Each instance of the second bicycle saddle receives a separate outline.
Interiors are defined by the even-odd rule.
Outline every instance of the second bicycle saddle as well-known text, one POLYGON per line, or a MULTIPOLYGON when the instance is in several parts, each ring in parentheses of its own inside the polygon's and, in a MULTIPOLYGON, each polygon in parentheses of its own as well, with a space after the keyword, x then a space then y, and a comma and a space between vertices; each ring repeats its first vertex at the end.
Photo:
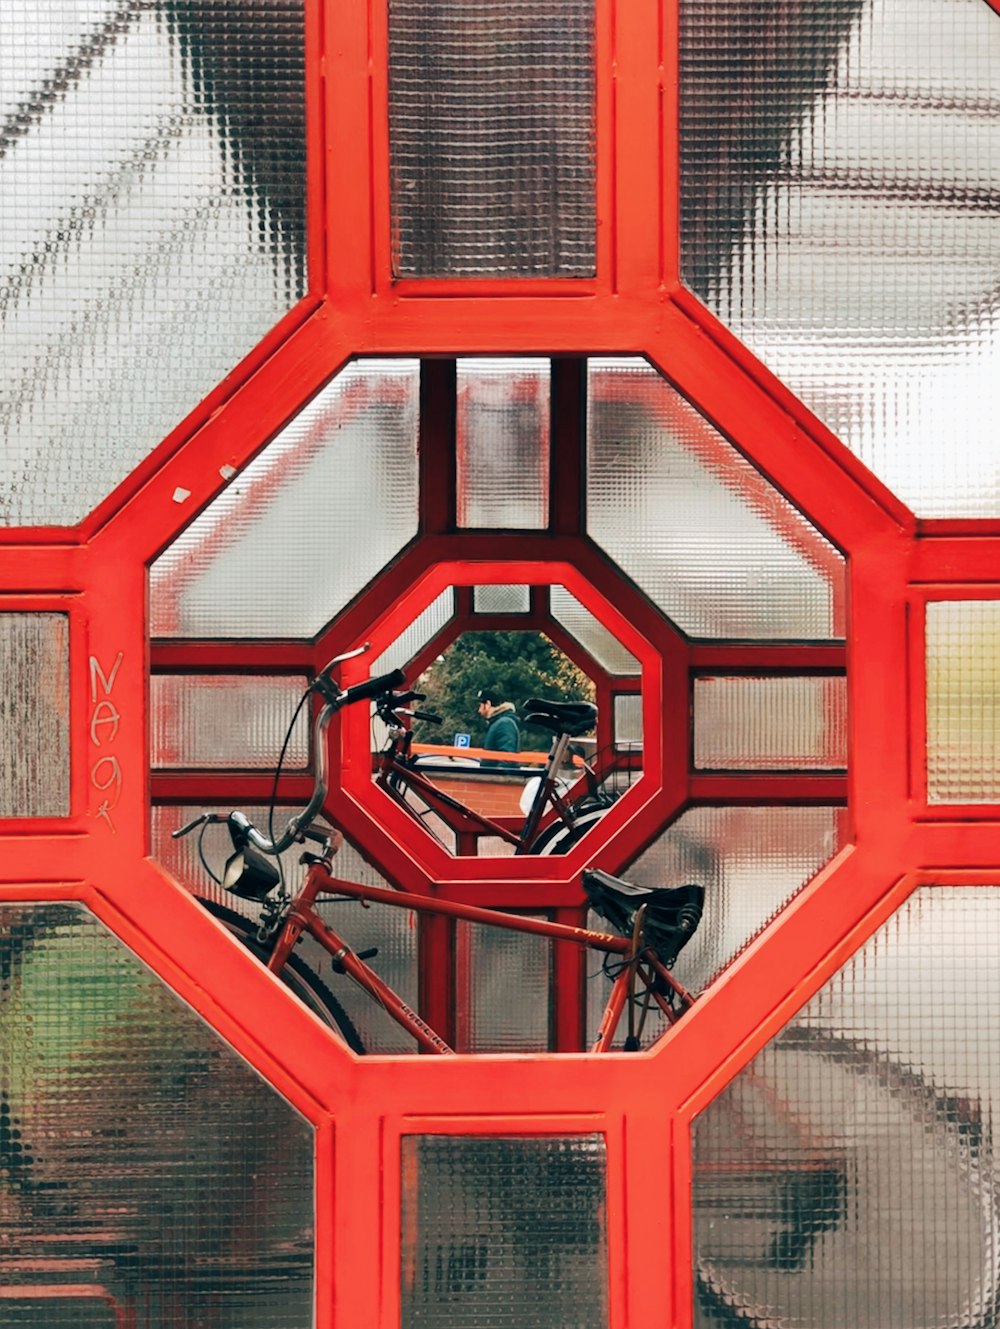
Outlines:
POLYGON ((579 737, 595 727, 597 719, 597 706, 586 702, 560 702, 530 697, 524 704, 523 722, 550 729, 556 733, 565 733, 573 737, 579 737))
POLYGON ((583 884, 592 908, 625 936, 631 932, 635 913, 642 905, 646 905, 645 934, 663 964, 669 967, 698 927, 704 906, 704 888, 694 884, 687 884, 674 888, 648 888, 631 883, 600 870, 592 869, 583 872, 583 884))

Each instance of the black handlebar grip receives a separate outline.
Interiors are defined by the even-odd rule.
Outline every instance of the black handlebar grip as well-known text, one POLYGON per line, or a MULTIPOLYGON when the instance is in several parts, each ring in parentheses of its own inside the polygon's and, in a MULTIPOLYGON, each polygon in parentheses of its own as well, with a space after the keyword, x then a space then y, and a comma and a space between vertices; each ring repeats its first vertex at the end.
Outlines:
POLYGON ((388 674, 375 677, 345 689, 341 698, 341 705, 347 705, 362 700, 374 698, 386 692, 393 690, 405 681, 405 675, 402 670, 397 669, 388 674))
POLYGON ((412 715, 414 719, 435 723, 442 723, 442 717, 433 713, 414 710, 412 715))
POLYGON ((413 701, 421 701, 425 700, 425 695, 412 690, 396 694, 390 699, 394 707, 405 705, 413 701))

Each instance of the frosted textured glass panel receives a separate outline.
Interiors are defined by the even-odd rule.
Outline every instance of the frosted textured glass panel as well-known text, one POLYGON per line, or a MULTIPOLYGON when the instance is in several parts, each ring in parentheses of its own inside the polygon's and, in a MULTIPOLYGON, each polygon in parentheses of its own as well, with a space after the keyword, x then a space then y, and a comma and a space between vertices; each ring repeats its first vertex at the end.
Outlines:
POLYGON ((694 764, 697 769, 840 769, 846 765, 847 681, 841 677, 702 677, 694 680, 694 764))
POLYGON ((90 1289, 74 1285, 62 1288, 53 1299, 51 1284, 40 1287, 37 1280, 6 1286, 4 1293, 4 1329, 116 1329, 123 1323, 122 1314, 127 1312, 111 1293, 97 1285, 90 1289))
POLYGON ((459 1026, 465 1037, 459 1037, 458 1051, 480 1052, 548 1051, 552 944, 544 938, 460 921, 457 926, 456 946, 459 958, 459 972, 468 974, 467 989, 459 994, 459 1026))
POLYGON ((457 473, 458 525, 463 527, 544 528, 548 525, 550 430, 549 360, 459 359, 457 367, 457 473))
MULTIPOLYGON (((223 767, 275 769, 295 710, 307 684, 307 679, 240 675, 155 675, 150 678, 151 760, 153 767, 223 767)), ((310 710, 306 706, 299 712, 282 766, 293 769, 306 767, 309 755, 310 710)))
POLYGON ((641 747, 643 735, 642 714, 642 699, 640 694, 616 695, 614 699, 614 739, 616 747, 631 746, 641 747))
POLYGON ((389 0, 389 129, 395 271, 402 277, 587 277, 595 272, 594 0, 389 0))
MULTIPOLYGON (((0 1032, 2 1100, 5 1283, 45 1282, 101 1283, 124 1310, 141 1307, 141 1324, 237 1324, 248 1329, 300 1329, 312 1319, 314 1210, 312 1129, 196 1015, 82 907, 59 903, 0 906, 0 958, 4 1011, 0 1032)), ((96 1306, 82 1303, 77 1324, 87 1326, 96 1306)), ((46 1315, 27 1324, 48 1328, 59 1320, 46 1315)), ((108 1317, 100 1325, 133 1323, 108 1317)))
POLYGON ((752 0, 681 0, 681 248, 683 277, 707 305, 894 491, 922 516, 1000 515, 1000 464, 994 426, 1000 409, 1000 245, 993 203, 1000 185, 1000 23, 989 5, 975 0, 824 0, 792 9, 752 0))
POLYGON ((370 677, 376 677, 398 668, 405 669, 411 659, 447 625, 454 613, 454 589, 449 587, 436 598, 413 622, 390 647, 371 662, 370 677))
POLYGON ((67 615, 50 613, 0 613, 0 678, 3 684, 0 699, 0 817, 66 816, 69 811, 69 628, 67 615))
POLYGON ((837 608, 844 572, 842 557, 743 457, 643 360, 625 359, 590 362, 588 420, 588 532, 683 632, 696 637, 762 639, 834 637, 844 631, 837 608))
POLYGON ((995 1034, 1000 1020, 1000 979, 996 959, 1000 896, 994 888, 926 888, 916 893, 693 1123, 695 1323, 702 1329, 724 1323, 795 1326, 800 1329, 911 1329, 995 1325, 999 1290, 996 1254, 1000 1228, 1000 1172, 991 1134, 1000 1109, 1000 1065, 995 1034))
POLYGON ((927 773, 928 799, 932 802, 991 802, 1000 800, 1000 601, 967 600, 928 603, 926 613, 927 723, 927 773))
POLYGON ((638 661, 608 629, 566 589, 560 586, 553 586, 550 591, 550 604, 552 615, 588 652, 607 672, 614 675, 629 676, 640 674, 641 669, 638 661))
POLYGON ((202 637, 310 637, 339 612, 417 531, 418 362, 373 360, 351 363, 324 388, 192 523, 152 566, 150 594, 153 636, 202 637))
POLYGON ((690 881, 706 888, 704 915, 697 932, 682 952, 674 971, 689 989, 700 991, 845 843, 845 814, 831 807, 699 807, 685 812, 621 875, 645 886, 676 886, 690 881))
POLYGON ((402 1323, 434 1329, 496 1329, 510 1325, 523 1329, 607 1329, 607 1191, 605 1142, 602 1136, 511 1137, 405 1135, 401 1141, 403 1186, 401 1225, 402 1323))
POLYGON ((527 613, 530 609, 530 587, 526 585, 486 585, 473 587, 473 608, 475 613, 527 613))
POLYGON ((306 290, 303 0, 262 0, 254 5, 160 0, 132 3, 3 0, 0 30, 0 315, 4 352, 0 378, 0 524, 75 523, 106 496, 231 370, 306 290))

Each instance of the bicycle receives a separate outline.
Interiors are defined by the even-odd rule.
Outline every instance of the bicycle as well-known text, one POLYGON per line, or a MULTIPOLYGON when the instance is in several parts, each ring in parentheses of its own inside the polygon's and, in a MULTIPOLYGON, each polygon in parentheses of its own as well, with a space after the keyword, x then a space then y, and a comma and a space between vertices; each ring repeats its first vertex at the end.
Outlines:
POLYGON ((313 792, 304 810, 291 818, 277 837, 264 836, 242 812, 206 813, 172 833, 176 839, 200 827, 199 851, 208 869, 200 843, 209 824, 226 824, 234 848, 219 882, 227 892, 260 905, 260 920, 256 928, 246 917, 206 899, 202 903, 357 1054, 366 1050, 352 1020, 327 985, 294 951, 302 935, 309 934, 331 957, 334 972, 349 977, 390 1015, 428 1054, 453 1055, 455 1050, 366 963, 377 955, 377 947, 358 952, 317 913, 320 896, 378 903, 568 942, 599 952, 612 986, 592 1051, 610 1052, 624 1013, 628 1016, 622 1051, 639 1050, 647 1014, 655 1007, 671 1025, 691 1007, 695 999, 669 971, 701 920, 705 890, 696 884, 658 888, 641 887, 594 868, 583 873, 583 884, 592 908, 617 930, 604 932, 339 879, 331 875, 332 860, 343 839, 339 832, 315 828, 328 791, 324 735, 333 715, 346 706, 372 700, 378 708, 399 708, 403 675, 399 670, 341 690, 330 675, 340 661, 361 653, 364 647, 331 661, 308 687, 323 699, 313 726, 316 771, 313 792), (296 844, 318 846, 302 855, 308 869, 302 887, 292 894, 274 860, 296 844))
POLYGON ((522 803, 525 819, 518 831, 480 812, 438 787, 419 766, 412 748, 413 733, 408 720, 440 723, 439 715, 410 708, 409 702, 426 700, 423 694, 411 691, 401 693, 387 692, 376 699, 376 716, 387 728, 387 737, 378 759, 375 784, 435 836, 431 822, 440 817, 456 837, 489 835, 512 847, 515 855, 566 853, 615 800, 615 795, 603 789, 593 764, 581 760, 577 773, 583 789, 571 791, 560 774, 574 741, 593 730, 597 721, 597 706, 587 702, 561 702, 532 697, 525 704, 524 723, 551 731, 554 739, 542 773, 528 781, 522 803))

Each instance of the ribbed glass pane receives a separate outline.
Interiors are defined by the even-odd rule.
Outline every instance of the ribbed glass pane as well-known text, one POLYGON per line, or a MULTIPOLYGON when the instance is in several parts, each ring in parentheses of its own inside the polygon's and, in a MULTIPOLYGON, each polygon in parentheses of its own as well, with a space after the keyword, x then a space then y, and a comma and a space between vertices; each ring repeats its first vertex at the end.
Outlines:
POLYGON ((505 1137, 424 1135, 402 1137, 402 1169, 402 1323, 434 1329, 495 1329, 499 1326, 540 1329, 564 1326, 574 1329, 607 1329, 607 1153, 603 1136, 505 1137))
POLYGON ((682 952, 675 969, 679 979, 691 990, 700 991, 845 843, 845 814, 830 807, 699 807, 686 811, 621 875, 645 886, 676 886, 690 881, 706 888, 705 912, 697 932, 682 952))
POLYGON ((626 694, 614 696, 614 740, 617 748, 632 747, 641 749, 643 736, 642 713, 642 699, 640 694, 626 694))
POLYGON ((587 609, 569 592, 562 586, 554 585, 550 591, 550 604, 552 615, 588 652, 609 674, 623 676, 639 675, 642 671, 639 662, 615 636, 587 609))
POLYGON ((847 681, 842 677, 732 677, 711 676, 694 679, 694 764, 697 769, 826 769, 846 767, 847 681))
POLYGON ((1000 247, 992 202, 1000 185, 1000 20, 983 0, 822 0, 789 9, 758 0, 681 0, 681 252, 684 277, 696 293, 886 484, 923 516, 1000 514, 1000 472, 994 426, 1000 407, 998 279, 1000 247))
POLYGON ((1000 1018, 1000 972, 996 963, 1000 895, 995 888, 926 888, 917 892, 694 1122, 694 1204, 695 1323, 704 1329, 724 1323, 787 1326, 791 1329, 920 1329, 995 1325, 1000 1301, 996 1254, 1000 1230, 1000 1174, 991 1131, 1000 1106, 1000 1063, 995 1034, 1000 1018))
POLYGON ((548 525, 548 494, 550 434, 549 360, 459 359, 457 367, 457 473, 458 525, 463 527, 544 528, 548 525))
POLYGON ((595 272, 594 0, 389 0, 389 114, 395 271, 402 277, 587 277, 595 272))
POLYGON ((376 677, 398 668, 404 669, 418 652, 431 641, 433 637, 447 625, 454 613, 454 589, 449 587, 436 598, 401 634, 392 645, 371 662, 370 677, 376 677))
POLYGON ((130 3, 4 0, 0 24, 0 278, 4 354, 0 376, 0 524, 74 523, 87 514, 240 361, 305 291, 304 0, 264 0, 249 7, 234 0, 134 0, 130 3))
POLYGON ((417 533, 418 362, 373 360, 351 363, 324 388, 192 523, 152 566, 150 595, 153 636, 226 637, 313 636, 417 533))
POLYGON ((97 1284, 86 1290, 77 1284, 67 1286, 47 1283, 35 1276, 26 1282, 8 1283, 3 1292, 4 1329, 77 1329, 116 1329, 127 1321, 121 1317, 126 1310, 110 1291, 97 1284))
POLYGON ((529 585, 491 585, 477 586, 473 588, 473 612, 486 614, 495 613, 527 613, 530 609, 530 589, 529 585))
POLYGON ((966 600, 928 603, 926 614, 927 721, 927 773, 928 799, 932 802, 1000 802, 1000 601, 966 600))
MULTIPOLYGON (((4 1281, 100 1284, 114 1300, 113 1315, 99 1324, 174 1324, 238 1324, 249 1329, 300 1329, 311 1322, 313 1303, 313 1142, 311 1128, 200 1019, 83 908, 61 903, 0 905, 0 954, 4 1007, 0 1036, 0 1127, 3 1133, 4 1281)), ((59 1323, 57 1310, 24 1328, 59 1323)))
POLYGON ((481 1052, 545 1051, 549 1050, 549 1032, 552 943, 541 937, 460 921, 457 926, 456 947, 459 960, 459 1001, 460 1051, 481 1052))
POLYGON ((652 600, 685 632, 697 637, 758 639, 829 638, 844 632, 836 610, 844 574, 843 560, 828 542, 646 362, 633 358, 589 363, 587 530, 652 600))
POLYGON ((0 817, 66 816, 69 812, 69 624, 67 615, 55 613, 5 613, 0 613, 0 678, 3 684, 0 699, 0 817))
MULTIPOLYGON (((151 760, 153 767, 199 767, 276 768, 291 721, 308 680, 301 678, 235 675, 153 675, 150 680, 151 760)), ((309 756, 310 708, 304 707, 299 713, 282 764, 290 769, 306 767, 309 756)))

